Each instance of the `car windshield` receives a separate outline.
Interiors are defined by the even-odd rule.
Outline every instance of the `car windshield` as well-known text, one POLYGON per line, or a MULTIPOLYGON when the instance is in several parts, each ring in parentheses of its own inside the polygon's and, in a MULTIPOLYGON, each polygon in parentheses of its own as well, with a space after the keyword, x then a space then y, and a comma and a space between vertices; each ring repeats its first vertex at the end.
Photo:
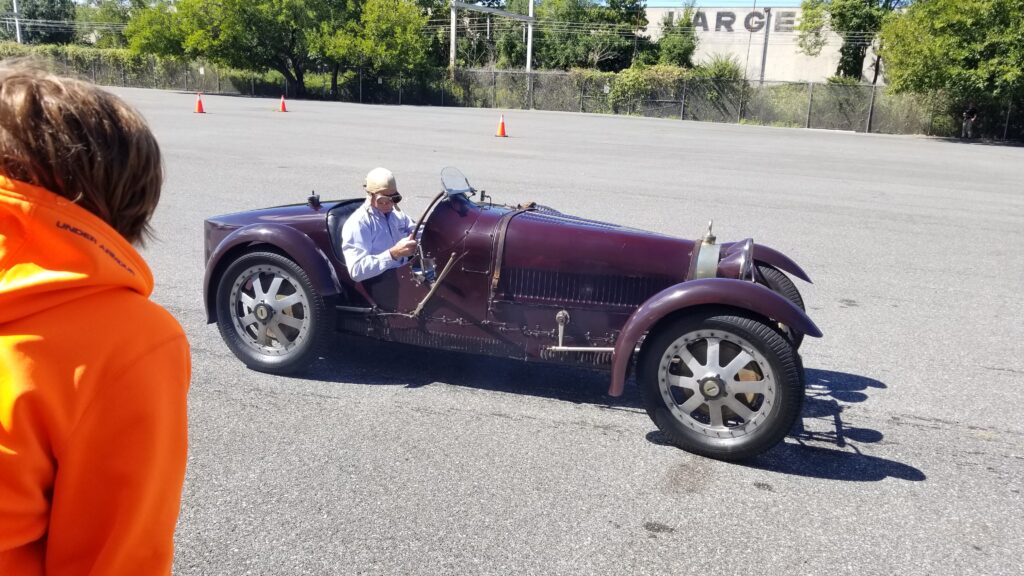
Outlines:
POLYGON ((470 185, 467 179, 457 168, 451 167, 446 167, 441 172, 442 188, 448 196, 463 194, 470 195, 475 191, 470 185))

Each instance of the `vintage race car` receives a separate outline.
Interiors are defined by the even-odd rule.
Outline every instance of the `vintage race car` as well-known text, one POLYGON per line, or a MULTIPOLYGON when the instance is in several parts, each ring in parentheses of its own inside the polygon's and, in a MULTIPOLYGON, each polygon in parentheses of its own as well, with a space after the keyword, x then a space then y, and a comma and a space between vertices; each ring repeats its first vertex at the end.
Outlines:
POLYGON ((498 205, 484 192, 475 190, 456 168, 442 170, 442 189, 417 221, 418 253, 404 266, 363 282, 355 282, 349 277, 340 246, 341 226, 365 198, 327 202, 314 195, 305 203, 213 217, 205 221, 206 273, 203 287, 209 323, 216 322, 229 349, 251 369, 286 374, 314 362, 331 330, 388 341, 524 360, 604 368, 610 372, 609 396, 620 396, 633 365, 647 412, 668 440, 685 450, 726 461, 758 455, 782 440, 798 417, 804 395, 804 375, 798 348, 803 337, 822 334, 805 313, 801 295, 786 273, 809 282, 807 274, 787 256, 750 240, 718 244, 709 227, 702 239, 681 239, 573 216, 536 204, 498 205))

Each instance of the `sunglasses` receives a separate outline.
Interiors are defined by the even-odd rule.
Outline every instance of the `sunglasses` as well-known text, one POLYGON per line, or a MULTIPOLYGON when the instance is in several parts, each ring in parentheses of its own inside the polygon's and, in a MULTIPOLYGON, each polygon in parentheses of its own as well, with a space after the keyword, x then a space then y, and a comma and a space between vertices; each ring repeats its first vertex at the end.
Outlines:
POLYGON ((379 198, 383 198, 387 199, 393 203, 397 204, 403 199, 400 193, 396 193, 391 195, 383 194, 378 194, 377 197, 379 198))

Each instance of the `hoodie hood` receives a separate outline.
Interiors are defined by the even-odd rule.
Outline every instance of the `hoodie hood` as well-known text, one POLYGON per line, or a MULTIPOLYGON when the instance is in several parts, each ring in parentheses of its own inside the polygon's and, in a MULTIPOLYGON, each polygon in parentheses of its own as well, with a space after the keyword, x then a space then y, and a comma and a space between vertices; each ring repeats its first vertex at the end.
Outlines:
POLYGON ((148 297, 154 287, 151 271, 136 250, 118 233, 98 217, 66 199, 44 189, 0 176, 0 325, 100 291, 126 288, 148 297))

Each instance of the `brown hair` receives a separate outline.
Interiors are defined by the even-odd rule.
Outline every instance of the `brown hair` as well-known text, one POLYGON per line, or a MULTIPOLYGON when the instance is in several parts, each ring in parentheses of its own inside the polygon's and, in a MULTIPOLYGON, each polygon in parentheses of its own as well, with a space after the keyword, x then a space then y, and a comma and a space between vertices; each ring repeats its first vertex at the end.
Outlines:
POLYGON ((119 98, 87 82, 56 76, 24 60, 0 62, 0 172, 10 178, 39 186, 67 198, 101 218, 132 243, 140 244, 152 233, 148 224, 159 200, 163 174, 159 146, 141 115, 119 98))

